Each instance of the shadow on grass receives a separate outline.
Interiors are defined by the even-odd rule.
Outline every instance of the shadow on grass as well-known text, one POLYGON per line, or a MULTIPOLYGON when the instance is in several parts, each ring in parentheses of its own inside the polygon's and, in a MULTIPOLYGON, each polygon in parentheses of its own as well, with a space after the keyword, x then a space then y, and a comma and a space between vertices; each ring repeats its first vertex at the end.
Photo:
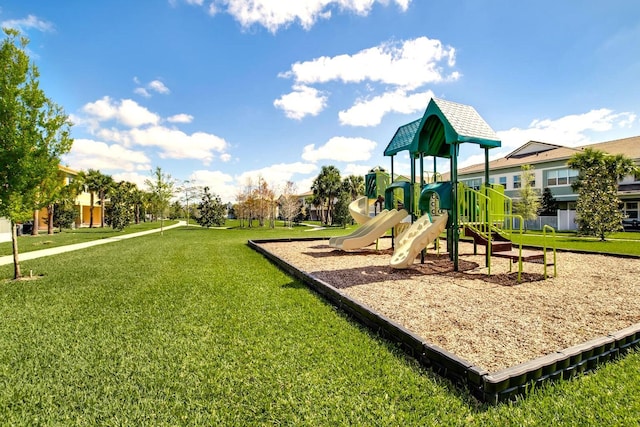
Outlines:
POLYGON ((299 281, 292 281, 283 285, 282 284, 282 288, 289 289, 302 289, 309 290, 309 287, 305 284, 299 281))

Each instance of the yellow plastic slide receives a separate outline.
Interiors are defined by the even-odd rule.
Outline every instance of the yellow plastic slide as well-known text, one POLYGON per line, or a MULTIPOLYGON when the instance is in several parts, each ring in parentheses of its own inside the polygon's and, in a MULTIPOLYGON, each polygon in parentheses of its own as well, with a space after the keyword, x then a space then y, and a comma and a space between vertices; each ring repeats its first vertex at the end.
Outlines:
POLYGON ((379 214, 360 227, 352 233, 346 236, 332 237, 328 243, 332 246, 344 250, 351 250, 366 247, 382 236, 391 228, 397 224, 403 219, 408 216, 408 212, 404 209, 400 210, 384 210, 379 214))
POLYGON ((361 225, 367 222, 372 219, 369 215, 369 200, 366 196, 362 196, 349 204, 349 211, 352 217, 357 223, 361 225))
POLYGON ((437 238, 441 232, 445 230, 449 214, 445 211, 442 215, 434 215, 431 221, 428 215, 424 215, 411 225, 407 231, 400 238, 390 262, 391 268, 402 269, 407 268, 412 265, 420 251, 437 238))

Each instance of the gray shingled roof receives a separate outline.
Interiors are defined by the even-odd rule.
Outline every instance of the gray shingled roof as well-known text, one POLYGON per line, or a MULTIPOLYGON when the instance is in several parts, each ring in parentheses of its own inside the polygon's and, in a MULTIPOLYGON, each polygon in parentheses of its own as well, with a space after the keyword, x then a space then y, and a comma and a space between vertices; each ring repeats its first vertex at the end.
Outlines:
POLYGON ((495 132, 477 112, 472 106, 457 103, 441 99, 433 98, 433 100, 440 109, 458 135, 466 137, 470 139, 478 139, 498 141, 500 140, 495 132))

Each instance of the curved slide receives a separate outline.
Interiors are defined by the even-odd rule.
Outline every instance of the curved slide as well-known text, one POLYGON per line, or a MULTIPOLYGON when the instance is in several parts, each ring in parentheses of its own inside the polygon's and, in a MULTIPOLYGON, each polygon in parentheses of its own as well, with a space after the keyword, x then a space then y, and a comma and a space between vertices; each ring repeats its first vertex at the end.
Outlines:
POLYGON ((372 219, 369 215, 369 200, 366 195, 358 198, 349 204, 349 211, 352 217, 357 223, 361 225, 367 222, 372 219))
POLYGON ((407 231, 402 235, 395 250, 390 263, 392 268, 402 269, 407 268, 414 262, 418 254, 423 249, 431 242, 435 240, 446 227, 449 214, 445 211, 442 215, 434 215, 430 221, 429 215, 424 215, 411 225, 407 231))
POLYGON ((399 210, 384 210, 352 233, 345 236, 332 237, 329 242, 330 245, 341 250, 352 250, 366 247, 382 236, 391 228, 397 224, 409 214, 405 209, 399 210))

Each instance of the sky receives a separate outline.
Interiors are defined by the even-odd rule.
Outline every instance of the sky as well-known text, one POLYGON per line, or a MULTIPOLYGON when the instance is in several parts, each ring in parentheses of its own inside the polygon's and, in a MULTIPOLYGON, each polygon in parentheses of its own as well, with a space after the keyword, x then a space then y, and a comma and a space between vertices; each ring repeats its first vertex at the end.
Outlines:
MULTIPOLYGON (((452 1, 408 0, 135 0, 86 1, 4 0, 0 5, 0 26, 19 29, 30 41, 28 53, 39 70, 41 89, 71 117, 74 145, 62 162, 75 170, 97 169, 117 180, 132 181, 144 189, 144 182, 158 166, 180 185, 207 186, 226 203, 262 179, 278 193, 291 180, 299 193, 307 192, 324 165, 337 166, 342 176, 366 174, 375 165, 390 169, 391 159, 382 154, 398 127, 422 117, 431 96, 473 106, 500 138, 503 146, 490 151, 491 159, 504 156, 531 139, 570 147, 640 135, 640 3, 636 0, 522 0, 466 0, 452 1)), ((467 143, 458 161, 461 167, 484 161, 483 150, 467 143)), ((394 172, 409 174, 409 158, 401 153, 394 160, 394 172)), ((448 172, 448 161, 440 160, 437 169, 448 172)))

